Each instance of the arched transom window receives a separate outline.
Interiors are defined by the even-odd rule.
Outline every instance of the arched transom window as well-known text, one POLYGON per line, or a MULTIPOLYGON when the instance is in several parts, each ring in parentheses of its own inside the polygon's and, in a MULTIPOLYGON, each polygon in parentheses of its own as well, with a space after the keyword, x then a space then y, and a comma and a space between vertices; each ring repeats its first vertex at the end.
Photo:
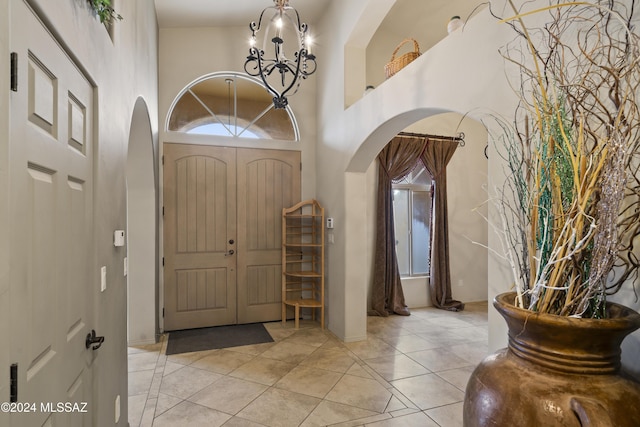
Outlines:
POLYGON ((176 98, 170 111, 166 130, 196 134, 249 138, 272 139, 290 141, 299 140, 297 127, 290 109, 274 109, 272 97, 259 82, 245 75, 237 73, 217 73, 199 78, 186 87, 176 98))

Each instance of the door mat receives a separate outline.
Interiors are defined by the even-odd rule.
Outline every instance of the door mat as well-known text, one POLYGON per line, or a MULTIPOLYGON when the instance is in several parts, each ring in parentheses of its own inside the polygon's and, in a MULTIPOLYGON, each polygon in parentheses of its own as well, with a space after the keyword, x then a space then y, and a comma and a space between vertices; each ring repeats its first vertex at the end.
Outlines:
POLYGON ((166 355, 209 350, 264 343, 273 342, 272 338, 261 322, 253 324, 235 325, 214 327, 175 331, 170 331, 166 351, 166 355))

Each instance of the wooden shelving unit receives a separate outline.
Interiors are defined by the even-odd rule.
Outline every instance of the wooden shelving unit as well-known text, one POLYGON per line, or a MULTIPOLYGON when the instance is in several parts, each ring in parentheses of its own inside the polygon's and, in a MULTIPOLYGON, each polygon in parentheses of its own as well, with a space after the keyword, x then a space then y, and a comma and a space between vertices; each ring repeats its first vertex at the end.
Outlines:
POLYGON ((282 323, 286 323, 288 305, 294 308, 295 329, 299 328, 299 320, 302 308, 310 308, 313 320, 316 315, 316 310, 320 311, 320 326, 324 330, 324 210, 318 202, 314 199, 301 202, 290 208, 283 208, 282 222, 282 323))

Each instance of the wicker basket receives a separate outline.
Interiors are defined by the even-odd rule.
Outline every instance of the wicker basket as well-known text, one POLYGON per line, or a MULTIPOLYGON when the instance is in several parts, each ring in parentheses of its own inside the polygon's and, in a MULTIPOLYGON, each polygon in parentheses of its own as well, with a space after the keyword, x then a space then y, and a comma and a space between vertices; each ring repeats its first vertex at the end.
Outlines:
POLYGON ((387 63, 384 68, 385 70, 385 75, 387 79, 395 74, 418 57, 420 56, 419 46, 417 41, 412 38, 406 38, 399 44, 393 52, 390 62, 387 63), (396 58, 396 55, 401 47, 408 42, 413 42, 414 50, 411 52, 406 53, 396 58))

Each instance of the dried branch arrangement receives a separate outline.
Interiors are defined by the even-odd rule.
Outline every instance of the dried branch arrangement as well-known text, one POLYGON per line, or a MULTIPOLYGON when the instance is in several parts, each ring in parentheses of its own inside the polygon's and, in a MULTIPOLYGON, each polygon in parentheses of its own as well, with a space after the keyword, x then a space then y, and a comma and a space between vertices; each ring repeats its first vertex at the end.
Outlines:
POLYGON ((500 119, 500 133, 493 136, 506 165, 506 181, 494 201, 503 225, 498 229, 505 255, 513 270, 518 305, 532 311, 579 317, 607 317, 604 308, 607 295, 637 280, 640 260, 634 246, 640 230, 640 113, 638 102, 640 83, 640 40, 633 23, 637 14, 635 0, 582 2, 564 2, 557 0, 525 2, 520 10, 509 0, 514 15, 502 20, 516 32, 516 39, 500 50, 509 67, 517 67, 518 82, 511 82, 520 98, 513 125, 500 119), (529 28, 525 23, 531 14, 547 16, 544 26, 529 28))

